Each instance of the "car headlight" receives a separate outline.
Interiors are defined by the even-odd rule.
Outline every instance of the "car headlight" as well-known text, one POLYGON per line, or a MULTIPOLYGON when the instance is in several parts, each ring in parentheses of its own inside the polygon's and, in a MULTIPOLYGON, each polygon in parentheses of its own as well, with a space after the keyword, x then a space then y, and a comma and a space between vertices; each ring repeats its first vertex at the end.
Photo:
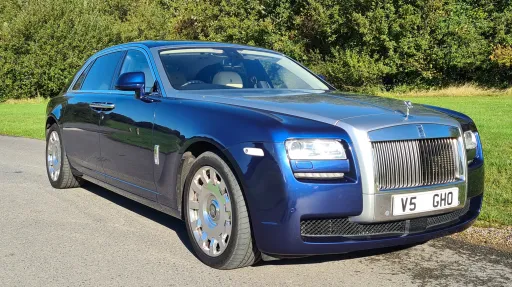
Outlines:
POLYGON ((463 135, 464 137, 464 141, 466 148, 466 152, 468 164, 471 164, 472 162, 475 158, 477 153, 476 149, 478 144, 477 138, 475 132, 471 131, 465 131, 463 135))
POLYGON ((345 150, 343 146, 340 142, 336 140, 314 139, 290 139, 285 142, 285 145, 289 159, 294 160, 334 160, 347 159, 345 150))
POLYGON ((477 141, 475 133, 472 131, 465 131, 464 134, 464 139, 465 145, 467 150, 476 149, 477 145, 477 141))

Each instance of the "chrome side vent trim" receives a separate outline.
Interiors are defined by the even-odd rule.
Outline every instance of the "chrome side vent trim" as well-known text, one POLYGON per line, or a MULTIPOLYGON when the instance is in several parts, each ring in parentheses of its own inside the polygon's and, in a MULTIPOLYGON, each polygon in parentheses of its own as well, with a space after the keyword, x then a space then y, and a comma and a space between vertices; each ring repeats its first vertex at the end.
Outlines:
POLYGON ((375 181, 379 189, 383 190, 405 188, 424 186, 454 182, 458 180, 458 168, 459 156, 457 152, 457 138, 436 138, 432 139, 404 140, 392 141, 372 142, 375 176, 375 181))

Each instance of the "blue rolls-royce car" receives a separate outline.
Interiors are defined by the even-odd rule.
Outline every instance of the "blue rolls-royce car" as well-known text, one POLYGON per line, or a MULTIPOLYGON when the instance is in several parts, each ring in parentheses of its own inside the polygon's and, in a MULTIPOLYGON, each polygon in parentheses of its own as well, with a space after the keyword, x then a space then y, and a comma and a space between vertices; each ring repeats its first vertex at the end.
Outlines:
POLYGON ((218 269, 231 269, 251 265, 260 260, 340 253, 402 245, 413 245, 466 229, 476 220, 482 205, 484 174, 482 147, 478 131, 473 121, 465 115, 454 111, 387 98, 341 92, 300 64, 282 54, 261 48, 221 43, 148 41, 114 46, 101 51, 89 58, 61 94, 51 99, 47 107, 46 138, 47 175, 54 188, 72 188, 88 181, 183 220, 196 255, 205 264, 218 269))

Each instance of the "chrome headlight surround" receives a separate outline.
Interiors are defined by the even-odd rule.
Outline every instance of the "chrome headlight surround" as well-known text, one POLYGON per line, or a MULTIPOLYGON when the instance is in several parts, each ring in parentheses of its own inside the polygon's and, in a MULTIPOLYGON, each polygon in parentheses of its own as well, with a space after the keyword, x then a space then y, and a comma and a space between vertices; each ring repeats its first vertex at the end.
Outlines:
POLYGON ((344 148, 340 141, 333 139, 290 139, 285 141, 285 145, 288 157, 291 160, 343 160, 348 159, 344 148))

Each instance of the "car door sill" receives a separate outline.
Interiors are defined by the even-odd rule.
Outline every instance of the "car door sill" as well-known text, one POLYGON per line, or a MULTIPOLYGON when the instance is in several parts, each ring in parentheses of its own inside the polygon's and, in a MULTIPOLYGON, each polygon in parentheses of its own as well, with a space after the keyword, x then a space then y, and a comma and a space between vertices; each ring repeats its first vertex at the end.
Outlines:
POLYGON ((124 190, 84 174, 83 176, 82 176, 85 180, 100 186, 118 194, 132 200, 152 208, 169 215, 177 218, 181 219, 180 213, 176 210, 162 205, 157 202, 144 198, 124 190))
POLYGON ((105 174, 103 174, 107 179, 111 179, 117 182, 125 184, 136 188, 141 190, 145 192, 148 192, 154 194, 159 195, 160 193, 154 191, 140 186, 134 184, 124 180, 119 179, 115 177, 105 174))

